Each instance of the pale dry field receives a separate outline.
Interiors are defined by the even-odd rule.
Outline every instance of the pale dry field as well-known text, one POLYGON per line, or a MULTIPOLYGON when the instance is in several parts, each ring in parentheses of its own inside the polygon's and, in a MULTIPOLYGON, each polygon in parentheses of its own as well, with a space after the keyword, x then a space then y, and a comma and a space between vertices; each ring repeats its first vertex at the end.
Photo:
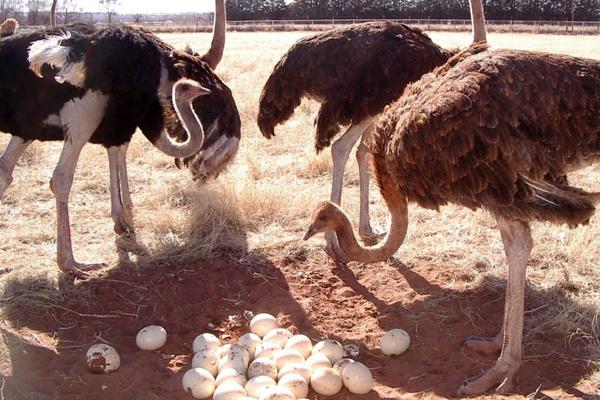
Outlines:
MULTIPOLYGON (((149 248, 149 254, 135 261, 138 268, 185 262, 195 259, 249 251, 269 257, 277 257, 304 247, 315 261, 326 263, 321 240, 301 241, 312 207, 319 201, 330 198, 331 166, 329 151, 315 156, 312 122, 318 108, 316 103, 305 101, 287 124, 279 128, 273 141, 264 140, 255 124, 259 92, 274 64, 295 41, 307 33, 229 33, 225 57, 217 72, 234 92, 243 123, 241 149, 233 166, 214 183, 204 187, 196 187, 186 172, 178 170, 171 159, 154 149, 141 134, 135 136, 128 155, 136 227, 140 241, 149 248)), ((574 230, 540 223, 533 224, 534 248, 529 270, 530 292, 545 298, 544 306, 528 311, 526 342, 547 335, 565 336, 573 346, 584 350, 582 362, 600 363, 600 216, 595 216, 589 225, 574 230)), ((47 185, 60 151, 59 143, 35 143, 16 167, 13 183, 0 203, 0 267, 13 270, 0 277, 0 285, 33 277, 57 279, 54 199, 47 185)), ((502 244, 493 218, 484 211, 475 212, 451 206, 438 213, 411 207, 409 235, 396 257, 408 265, 426 262, 441 269, 451 266, 455 277, 443 284, 456 290, 477 285, 486 275, 503 279, 486 279, 503 289, 505 266, 502 244)), ((110 269, 118 263, 110 210, 107 157, 103 147, 89 145, 83 150, 70 200, 75 257, 84 262, 107 262, 110 269)), ((600 59, 598 36, 490 34, 492 47, 548 51, 600 59)), ((342 204, 354 220, 358 220, 358 176, 355 162, 352 156, 347 169, 342 204)), ((166 34, 161 37, 178 47, 190 44, 201 52, 210 41, 209 34, 166 34)), ((573 175, 572 181, 586 190, 600 191, 600 164, 573 175)), ((433 40, 445 47, 465 47, 470 41, 470 34, 432 32, 433 40)), ((371 187, 373 227, 383 232, 386 227, 386 210, 376 189, 371 187)), ((0 134, 0 145, 2 149, 10 136, 0 134)), ((6 307, 13 299, 0 303, 6 307)))

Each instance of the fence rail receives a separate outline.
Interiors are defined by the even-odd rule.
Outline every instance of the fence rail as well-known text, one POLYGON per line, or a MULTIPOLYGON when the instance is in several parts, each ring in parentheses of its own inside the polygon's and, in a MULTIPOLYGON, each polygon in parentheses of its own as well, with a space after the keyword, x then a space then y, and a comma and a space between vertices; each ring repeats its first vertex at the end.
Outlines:
MULTIPOLYGON (((351 24, 376 21, 389 21, 408 24, 429 31, 471 31, 471 21, 467 19, 318 19, 316 20, 262 20, 228 21, 228 29, 235 31, 320 31, 351 24)), ((541 21, 519 20, 487 20, 486 25, 489 32, 513 32, 518 33, 591 34, 600 35, 600 21, 541 21)), ((134 24, 144 26, 155 32, 207 32, 212 30, 212 24, 204 18, 182 20, 163 20, 143 21, 134 24)), ((32 26, 25 26, 23 30, 30 30, 36 28, 32 26)), ((105 25, 103 22, 98 25, 105 25)))
MULTIPOLYGON (((600 34, 600 21, 542 21, 520 20, 487 20, 486 25, 490 31, 529 32, 555 32, 559 33, 566 32, 600 34)), ((374 21, 383 21, 383 19, 321 19, 317 20, 264 20, 242 21, 227 21, 234 30, 260 26, 265 27, 271 26, 274 30, 278 30, 282 27, 306 28, 311 29, 310 27, 328 29, 332 27, 374 21)), ((471 30, 471 20, 467 19, 384 19, 386 20, 421 27, 427 30, 471 30)))

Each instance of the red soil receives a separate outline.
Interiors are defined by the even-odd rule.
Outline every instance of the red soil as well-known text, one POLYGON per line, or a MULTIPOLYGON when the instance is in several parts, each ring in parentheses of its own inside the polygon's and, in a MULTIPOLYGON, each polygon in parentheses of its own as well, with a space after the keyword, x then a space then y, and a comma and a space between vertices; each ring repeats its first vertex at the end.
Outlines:
MULTIPOLYGON (((357 358, 371 368, 376 382, 374 390, 367 395, 352 395, 345 390, 329 399, 450 398, 464 378, 476 374, 493 364, 495 358, 482 356, 462 347, 463 338, 472 334, 495 334, 500 324, 504 295, 485 283, 463 291, 450 290, 444 287, 450 276, 449 271, 422 264, 409 267, 397 262, 369 266, 353 264, 349 269, 328 263, 317 264, 299 253, 273 263, 253 255, 231 262, 206 262, 193 267, 168 267, 150 270, 130 266, 107 271, 104 276, 77 282, 75 291, 66 280, 56 290, 62 301, 50 302, 34 313, 14 307, 0 328, 10 353, 8 359, 0 360, 0 372, 3 378, 2 399, 191 399, 181 388, 181 377, 189 367, 192 353, 191 344, 197 334, 210 330, 226 342, 235 340, 248 330, 243 311, 268 312, 277 316, 280 324, 293 332, 306 334, 315 341, 328 338, 358 345, 361 351, 357 358), (86 370, 84 352, 100 338, 115 346, 121 355, 121 369, 109 375, 94 375, 86 370), (412 343, 408 352, 396 358, 384 357, 377 348, 383 331, 400 326, 411 334, 412 343), (168 343, 158 352, 139 351, 134 342, 138 330, 149 324, 159 324, 168 331, 168 343), (73 294, 87 292, 91 294, 83 298, 73 294)), ((580 398, 597 399, 594 394, 600 392, 600 383, 585 381, 586 363, 565 346, 566 338, 545 338, 528 345, 524 353, 526 360, 519 371, 516 392, 521 396, 538 391, 537 398, 546 395, 555 399, 580 398)), ((32 283, 12 281, 13 289, 32 283)), ((311 392, 310 399, 320 398, 311 392)))

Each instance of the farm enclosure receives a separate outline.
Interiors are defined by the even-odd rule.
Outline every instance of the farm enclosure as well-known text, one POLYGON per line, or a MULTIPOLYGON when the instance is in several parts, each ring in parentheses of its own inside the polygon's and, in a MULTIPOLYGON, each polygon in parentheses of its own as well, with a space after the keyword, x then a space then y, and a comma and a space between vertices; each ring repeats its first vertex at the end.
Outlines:
MULTIPOLYGON (((131 183, 139 241, 149 247, 146 255, 118 260, 117 247, 126 249, 129 243, 114 243, 108 189, 108 168, 104 149, 87 145, 82 155, 71 197, 74 249, 80 260, 109 262, 109 267, 89 281, 71 285, 59 278, 55 262, 54 200, 47 184, 59 154, 60 144, 35 143, 15 170, 15 180, 0 204, 0 267, 10 271, 0 278, 3 291, 0 299, 5 319, 0 325, 4 344, 0 356, 5 398, 27 398, 33 393, 74 399, 85 390, 89 398, 118 397, 127 392, 143 398, 185 397, 179 387, 180 374, 188 367, 191 340, 211 322, 235 337, 241 330, 239 317, 244 310, 273 312, 283 322, 316 339, 329 336, 361 346, 360 359, 373 369, 377 391, 367 398, 447 397, 464 378, 487 367, 493 360, 460 349, 466 334, 494 334, 501 321, 504 285, 504 253, 492 216, 448 206, 438 214, 412 207, 410 213, 409 237, 392 262, 343 269, 330 262, 320 248, 322 239, 300 242, 314 203, 330 196, 330 154, 314 155, 312 122, 318 107, 307 100, 271 142, 261 137, 254 123, 260 89, 276 61, 304 32, 290 33, 230 33, 224 59, 217 72, 233 90, 243 122, 241 149, 234 166, 214 184, 197 189, 184 171, 177 170, 172 160, 161 154, 137 134, 129 152, 131 183), (98 337, 116 343, 125 361, 119 373, 104 377, 92 376, 83 371, 83 352, 98 337), (401 326, 413 335, 413 346, 407 356, 388 360, 377 353, 378 338, 383 330, 401 326), (136 331, 149 323, 162 323, 171 335, 163 355, 138 353, 132 344, 136 331), (155 379, 165 381, 164 388, 152 384, 155 379)), ((520 372, 519 393, 528 394, 541 385, 543 394, 573 396, 598 393, 600 350, 600 245, 600 221, 597 215, 588 226, 574 230, 543 224, 533 225, 534 251, 530 265, 526 310, 525 363, 520 372)), ((600 59, 596 36, 490 35, 492 46, 557 52, 600 59)), ((357 171, 351 158, 342 203, 356 221, 358 205, 357 171)), ((180 48, 189 43, 200 50, 209 44, 209 34, 169 34, 161 37, 180 48)), ((572 179, 586 189, 600 191, 600 166, 578 172, 572 179)), ((469 33, 435 33, 430 36, 443 47, 461 47, 469 43, 469 33)), ((373 188, 373 215, 377 228, 385 230, 386 209, 373 188)))

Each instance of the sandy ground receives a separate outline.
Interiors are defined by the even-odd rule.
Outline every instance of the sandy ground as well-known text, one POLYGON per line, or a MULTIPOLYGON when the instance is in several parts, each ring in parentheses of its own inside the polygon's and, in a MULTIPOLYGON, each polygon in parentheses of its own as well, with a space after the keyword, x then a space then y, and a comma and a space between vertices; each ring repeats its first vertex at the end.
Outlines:
MULTIPOLYGON (((425 263, 408 267, 395 259, 378 268, 360 264, 350 268, 329 263, 315 264, 301 251, 278 260, 271 260, 252 254, 238 260, 207 262, 195 265, 162 268, 158 270, 140 270, 131 265, 113 269, 103 276, 80 283, 77 292, 85 294, 84 299, 70 296, 72 282, 63 281, 57 290, 64 300, 48 304, 33 314, 28 310, 13 309, 2 327, 3 341, 9 345, 10 357, 0 365, 4 384, 3 399, 190 399, 181 388, 181 377, 191 363, 191 344, 196 334, 210 331, 226 342, 233 342, 248 329, 243 311, 268 312, 277 316, 279 323, 293 332, 306 334, 314 341, 330 338, 358 345, 361 353, 356 358, 371 368, 376 382, 374 390, 367 395, 352 395, 345 390, 330 399, 451 398, 460 381, 492 365, 495 357, 484 357, 462 347, 463 338, 471 334, 495 334, 499 326, 503 306, 502 295, 485 281, 467 290, 447 290, 442 285, 453 273, 433 268, 425 263), (93 375, 86 370, 84 355, 88 345, 105 340, 120 350, 121 369, 109 375, 93 375), (412 342, 408 352, 396 358, 385 357, 377 347, 384 330, 401 326, 411 334, 412 342), (168 333, 168 342, 160 351, 144 352, 135 347, 135 336, 140 328, 150 324, 163 325, 168 333)), ((571 398, 598 399, 592 394, 600 392, 600 383, 582 380, 588 371, 585 362, 572 353, 561 337, 546 337, 543 341, 526 348, 525 360, 519 372, 515 398, 534 393, 536 398, 566 399, 571 398)), ((37 280, 38 290, 46 290, 53 285, 37 280)), ((528 309, 544 306, 528 300, 528 309)), ((16 296, 24 288, 10 287, 16 296)), ((324 398, 311 394, 310 399, 324 398)))

